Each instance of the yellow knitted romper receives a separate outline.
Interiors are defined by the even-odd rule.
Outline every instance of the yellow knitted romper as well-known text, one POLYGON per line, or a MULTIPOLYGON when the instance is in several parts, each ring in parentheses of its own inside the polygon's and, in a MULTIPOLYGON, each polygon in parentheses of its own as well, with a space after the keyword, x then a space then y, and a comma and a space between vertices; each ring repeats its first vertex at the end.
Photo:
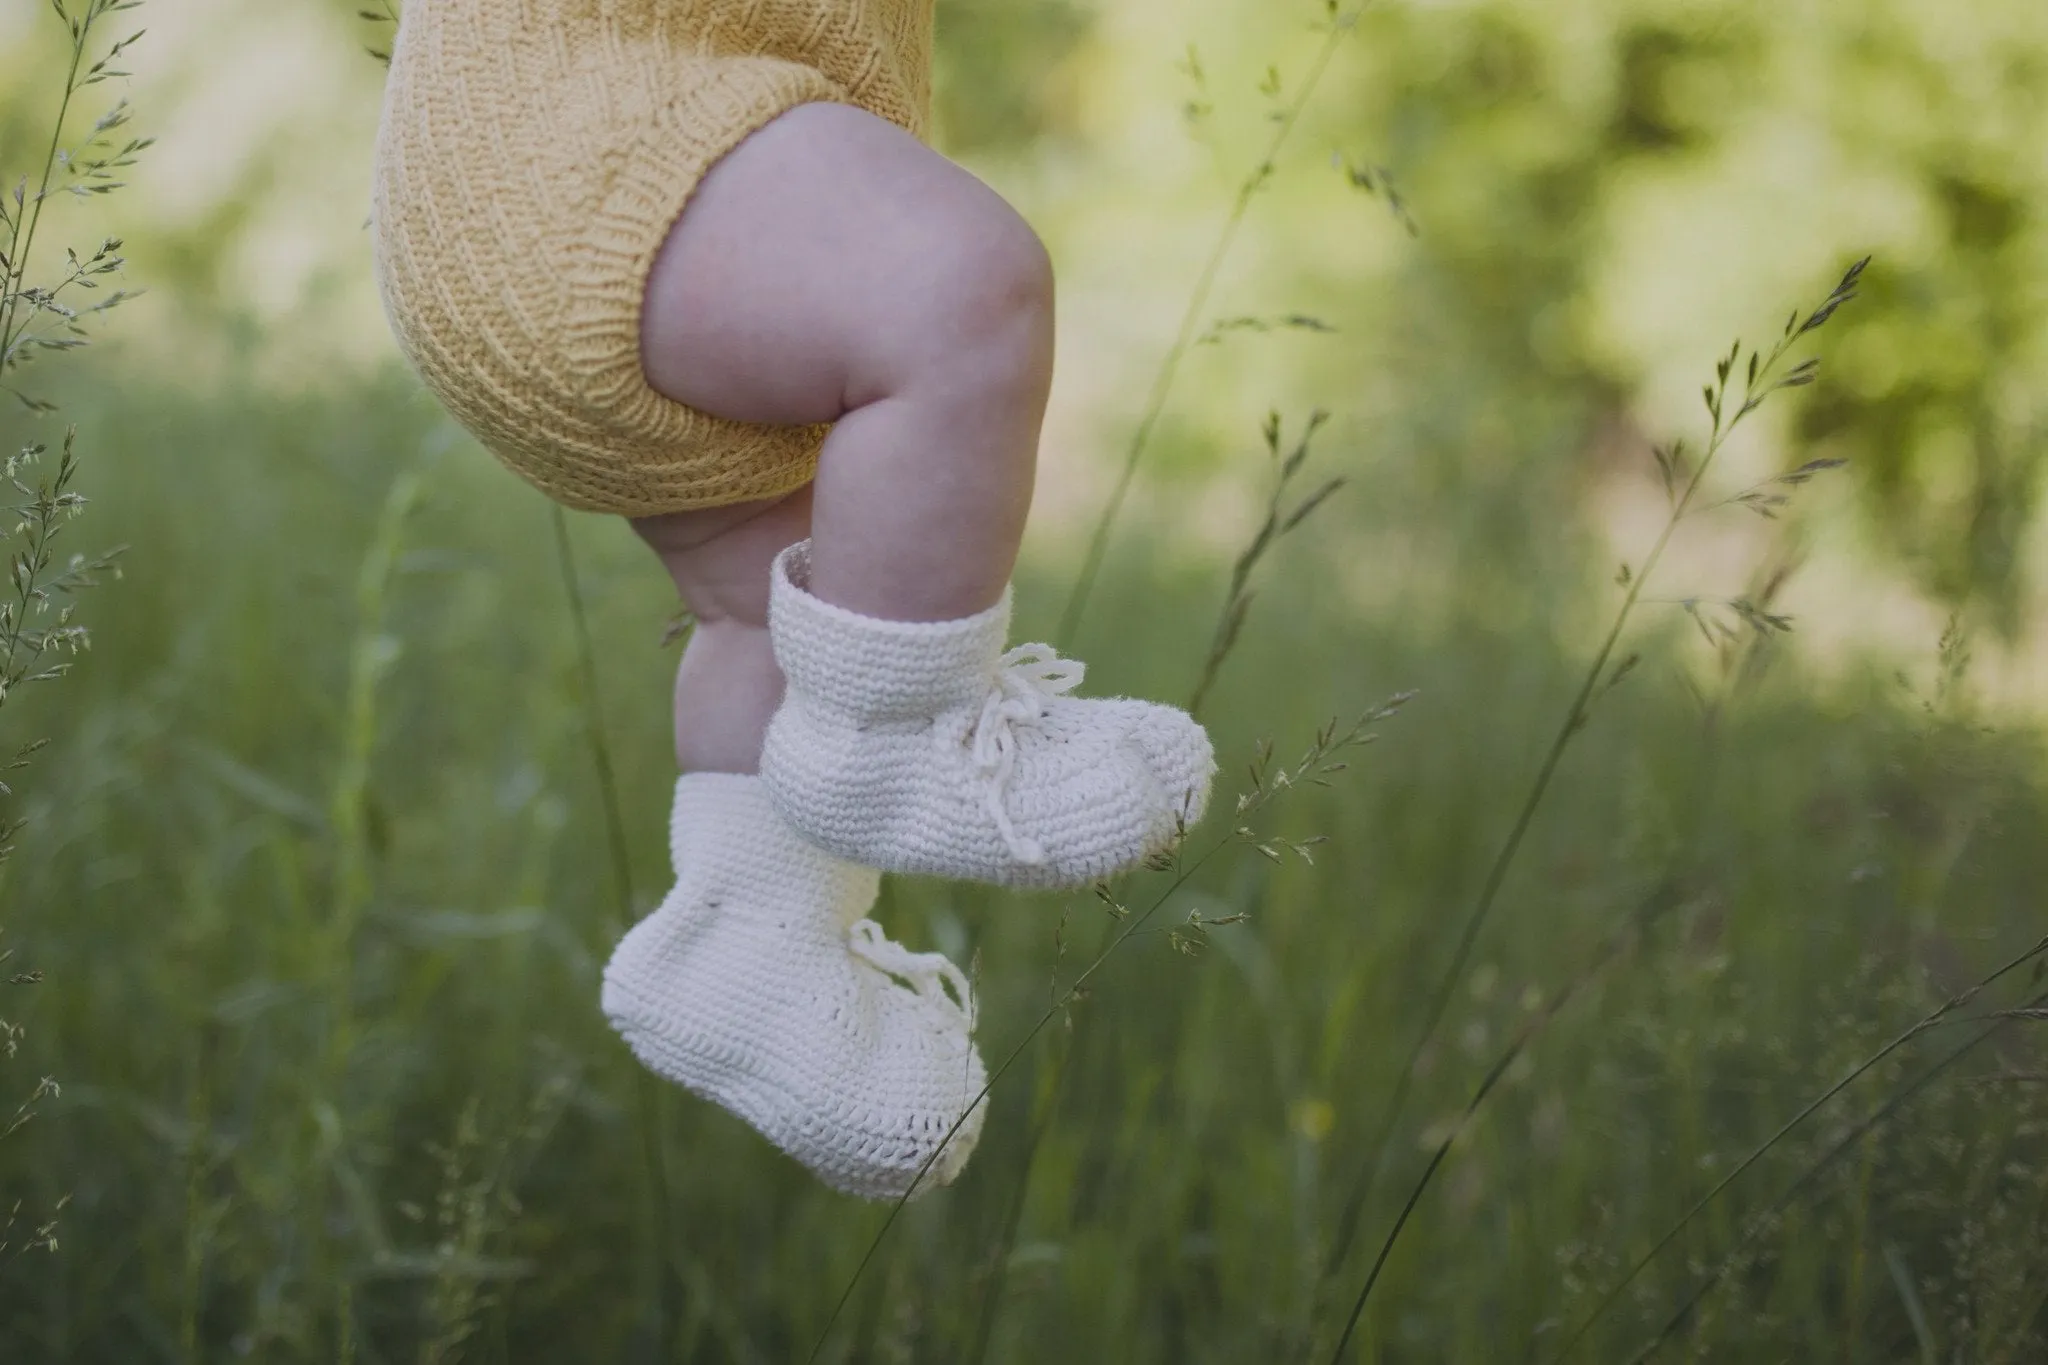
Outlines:
POLYGON ((927 138, 933 0, 408 0, 398 29, 377 143, 372 198, 373 260, 378 288, 402 352, 446 408, 506 465, 569 507, 637 516, 772 497, 808 483, 829 424, 781 426, 736 422, 702 413, 653 391, 642 372, 639 332, 642 298, 653 261, 705 170, 754 130, 799 102, 851 103, 927 138))

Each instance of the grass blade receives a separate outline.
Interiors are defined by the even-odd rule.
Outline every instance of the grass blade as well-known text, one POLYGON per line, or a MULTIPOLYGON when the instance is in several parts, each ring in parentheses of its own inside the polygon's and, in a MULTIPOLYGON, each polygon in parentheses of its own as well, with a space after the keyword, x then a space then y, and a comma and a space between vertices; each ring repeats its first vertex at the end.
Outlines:
POLYGON ((1552 1360, 1561 1363, 1616 1301, 1629 1284, 1684 1232, 1691 1222, 1735 1182, 1796 1129, 1864 1075, 1923 1034, 1944 1024, 1949 1018, 2013 972, 2048 953, 2047 937, 1907 1028, 1803 1108, 1753 1150, 1690 1207, 1677 1223, 1614 1284, 1577 1328, 1567 1337, 1552 1360))
MULTIPOLYGON (((1174 877, 1143 911, 1126 916, 1109 943, 1044 1010, 999 1065, 992 1069, 986 1082, 913 1177, 910 1187, 914 1192, 978 1104, 983 1103, 1046 1026, 1082 993, 1095 974, 1175 896, 1199 871, 1224 850, 1247 841, 1247 830, 1243 825, 1217 841, 1191 863, 1174 862, 1174 877)), ((1370 711, 1347 731, 1333 723, 1324 729, 1292 768, 1267 777, 1263 763, 1254 766, 1254 789, 1239 799, 1237 815, 1240 821, 1260 811, 1282 792, 1298 790, 1312 774, 1323 772, 1335 754, 1371 743, 1375 737, 1367 727, 1396 713, 1408 698, 1405 693, 1370 711)), ((908 1193, 894 1202, 848 1282, 806 1360, 808 1365, 814 1365, 868 1268, 910 1197, 908 1193)))
MULTIPOLYGON (((591 633, 565 512, 561 504, 551 504, 550 511, 559 573, 568 602, 577 653, 584 729, 599 787, 607 834, 614 898, 607 940, 616 940, 634 922, 635 910, 628 848, 615 771, 603 721, 591 633)), ((672 1233, 669 1217, 669 1182, 663 1140, 663 1093, 656 1078, 643 1068, 635 1068, 634 1103, 644 1177, 650 1190, 644 1202, 649 1236, 657 1253, 652 1259, 655 1282, 649 1304, 650 1328, 658 1353, 667 1353, 669 1332, 679 1320, 670 1265, 672 1233)))
POLYGON ((1919 1348, 1922 1365, 1939 1365, 1938 1351, 1923 1303, 1913 1283, 1910 1271, 1894 1245, 1888 1242, 1883 1246, 1882 1254, 1889 1274, 1908 1316, 1919 1348))
POLYGON ((1071 642, 1092 595, 1113 530, 1186 353, 1195 345, 1197 329, 1220 271, 1233 246, 1254 198, 1270 178, 1280 153, 1287 144, 1343 40, 1375 0, 1364 0, 1348 13, 1332 17, 1326 39, 1253 172, 1245 178, 1195 286, 1174 342, 1163 360, 1111 494, 1094 527, 1084 562, 1061 616, 1054 642, 1060 648, 1071 642))
POLYGON ((1483 1104, 1514 1063, 1583 988, 1597 978, 1637 940, 1642 930, 1676 900, 1668 883, 1657 890, 1603 946, 1593 962, 1555 992, 1528 1021, 1485 1074, 1449 1134, 1438 1145, 1426 1167, 1411 1188, 1400 1214, 1384 1240, 1330 1357, 1331 1365, 1341 1363, 1373 1290, 1400 1237, 1458 1138, 1467 1130, 1483 1104))
MULTIPOLYGON (((1719 388, 1708 388, 1708 407, 1714 418, 1712 435, 1639 571, 1630 574, 1625 594, 1499 850, 1432 996, 1421 1031, 1398 1075, 1376 1138, 1341 1212, 1319 1289, 1341 1272, 1378 1181, 1384 1159, 1410 1094, 1417 1066, 1440 1027, 1484 925, 1488 921, 1533 820, 1551 786, 1566 751, 1587 720, 1598 689, 1643 592, 1730 435, 1766 399, 1776 369, 1803 330, 1785 338, 1753 372, 1736 411, 1724 420, 1731 361, 1721 366, 1719 388)), ((1860 261, 1830 298, 1832 308, 1853 297, 1853 282, 1864 267, 1860 261)))
MULTIPOLYGON (((1905 1105, 1962 1059, 2011 1021, 2000 1017, 1925 1070, 1921 1075, 1855 1126, 1847 1134, 1812 1164, 1756 1219, 1728 1256, 1696 1285, 1693 1291, 1662 1327, 1657 1336, 1630 1358, 1629 1365, 1640 1365, 1655 1355, 1681 1328, 1708 1293, 1728 1276, 1742 1255, 1774 1218, 1865 1136, 1889 1122, 1905 1105)), ((2048 993, 2035 997, 2033 1005, 2048 1003, 2048 993)))

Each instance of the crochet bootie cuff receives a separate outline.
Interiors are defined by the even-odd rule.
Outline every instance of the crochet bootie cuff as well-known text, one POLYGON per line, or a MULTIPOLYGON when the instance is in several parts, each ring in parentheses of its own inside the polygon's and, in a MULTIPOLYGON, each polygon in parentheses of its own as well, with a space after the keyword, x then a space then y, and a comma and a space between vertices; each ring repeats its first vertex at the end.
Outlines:
POLYGON ((850 925, 872 901, 879 885, 879 872, 838 858, 797 838, 764 838, 764 834, 785 828, 758 776, 711 772, 690 772, 678 777, 671 811, 669 843, 672 867, 680 877, 698 860, 732 861, 736 856, 758 859, 765 874, 797 876, 817 894, 843 909, 840 922, 850 925))
POLYGON ((1009 628, 1013 592, 1007 585, 996 605, 972 616, 941 622, 895 621, 866 616, 823 601, 809 592, 809 540, 788 547, 775 559, 771 579, 770 627, 777 660, 791 687, 814 703, 864 721, 924 719, 956 706, 981 705, 991 685, 1009 628))

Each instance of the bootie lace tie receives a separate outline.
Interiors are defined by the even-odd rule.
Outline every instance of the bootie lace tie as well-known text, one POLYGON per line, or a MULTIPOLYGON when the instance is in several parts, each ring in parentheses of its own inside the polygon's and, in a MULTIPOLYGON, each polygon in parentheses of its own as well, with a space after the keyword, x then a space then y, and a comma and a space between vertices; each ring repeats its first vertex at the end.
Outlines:
POLYGON ((1035 724, 1045 716, 1051 699, 1072 691, 1082 683, 1086 667, 1078 661, 1061 659, 1050 645, 1026 643, 1001 655, 995 676, 976 723, 965 733, 939 731, 936 736, 942 748, 965 741, 969 747, 984 806, 1014 859, 1033 867, 1045 863, 1047 854, 1040 842, 1018 831, 1008 812, 1006 798, 1018 748, 1016 728, 1035 724))
POLYGON ((942 953, 915 953, 887 938, 878 922, 864 918, 849 926, 847 944, 852 953, 884 973, 909 983, 921 999, 954 1014, 971 1035, 975 1020, 972 995, 967 976, 942 953), (951 985, 951 995, 944 987, 951 985))

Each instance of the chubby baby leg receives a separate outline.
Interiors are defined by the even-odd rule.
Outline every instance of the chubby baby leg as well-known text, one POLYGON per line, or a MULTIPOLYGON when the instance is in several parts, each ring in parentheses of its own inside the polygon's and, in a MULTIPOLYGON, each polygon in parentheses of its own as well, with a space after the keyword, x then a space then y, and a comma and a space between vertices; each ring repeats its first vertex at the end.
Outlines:
MULTIPOLYGON (((771 567, 810 535, 824 483, 778 501, 639 519, 634 527, 659 554, 699 624, 679 669, 675 697, 679 778, 670 827, 676 884, 658 908, 621 940, 605 970, 602 1008, 647 1067, 736 1113, 831 1184, 855 1194, 892 1199, 953 1178, 978 1139, 986 1074, 973 1044, 972 983, 942 955, 907 952, 865 916, 877 893, 876 865, 838 857, 807 840, 754 773, 786 687, 771 626, 771 567)), ((1029 434, 978 438, 1007 453, 981 461, 972 482, 931 498, 894 463, 903 448, 928 456, 945 445, 923 403, 889 406, 873 424, 848 420, 868 411, 869 359, 910 329, 877 281, 876 240, 891 252, 887 199, 865 192, 861 157, 902 160, 907 135, 875 136, 881 121, 847 108, 806 107, 747 142, 708 176, 659 259, 644 302, 643 363, 654 387, 712 414, 785 425, 839 420, 823 462, 829 469, 868 467, 900 496, 878 500, 878 517, 956 516, 973 534, 933 560, 925 582, 884 551, 848 556, 844 577, 858 600, 880 611, 973 609, 1002 591, 1029 492, 1029 434), (840 131, 866 120, 845 147, 811 125, 840 131), (967 562, 969 588, 938 568, 967 562), (854 205, 843 222, 826 211, 838 199, 854 205)))
POLYGON ((1012 571, 1029 507, 1037 445, 1052 373, 1053 279, 1047 254, 1028 224, 989 187, 894 124, 850 105, 799 105, 756 132, 709 171, 652 269, 643 316, 643 359, 652 387, 701 410, 738 420, 786 424, 836 422, 822 450, 816 486, 812 586, 824 600, 857 612, 899 620, 944 620, 994 605, 1012 571))
POLYGON ((1041 646, 1006 652, 1012 572, 1026 516, 1053 358, 1051 266, 1037 236, 992 190, 894 125, 849 106, 810 103, 775 118, 709 171, 652 270, 641 343, 649 382, 679 400, 720 416, 769 423, 833 422, 812 492, 809 539, 787 545, 767 575, 769 638, 786 690, 764 737, 759 775, 778 811, 813 844, 862 866, 1024 885, 1074 886, 1111 875, 1164 850, 1201 813, 1215 763, 1206 736, 1185 713, 1137 701, 1074 699, 1082 668, 1041 646))
POLYGON ((769 569, 777 553, 809 534, 811 493, 807 488, 781 499, 634 520, 633 527, 662 560, 696 624, 679 666, 674 696, 676 758, 682 772, 756 773, 764 734, 784 695, 784 679, 774 657, 768 629, 769 569))

